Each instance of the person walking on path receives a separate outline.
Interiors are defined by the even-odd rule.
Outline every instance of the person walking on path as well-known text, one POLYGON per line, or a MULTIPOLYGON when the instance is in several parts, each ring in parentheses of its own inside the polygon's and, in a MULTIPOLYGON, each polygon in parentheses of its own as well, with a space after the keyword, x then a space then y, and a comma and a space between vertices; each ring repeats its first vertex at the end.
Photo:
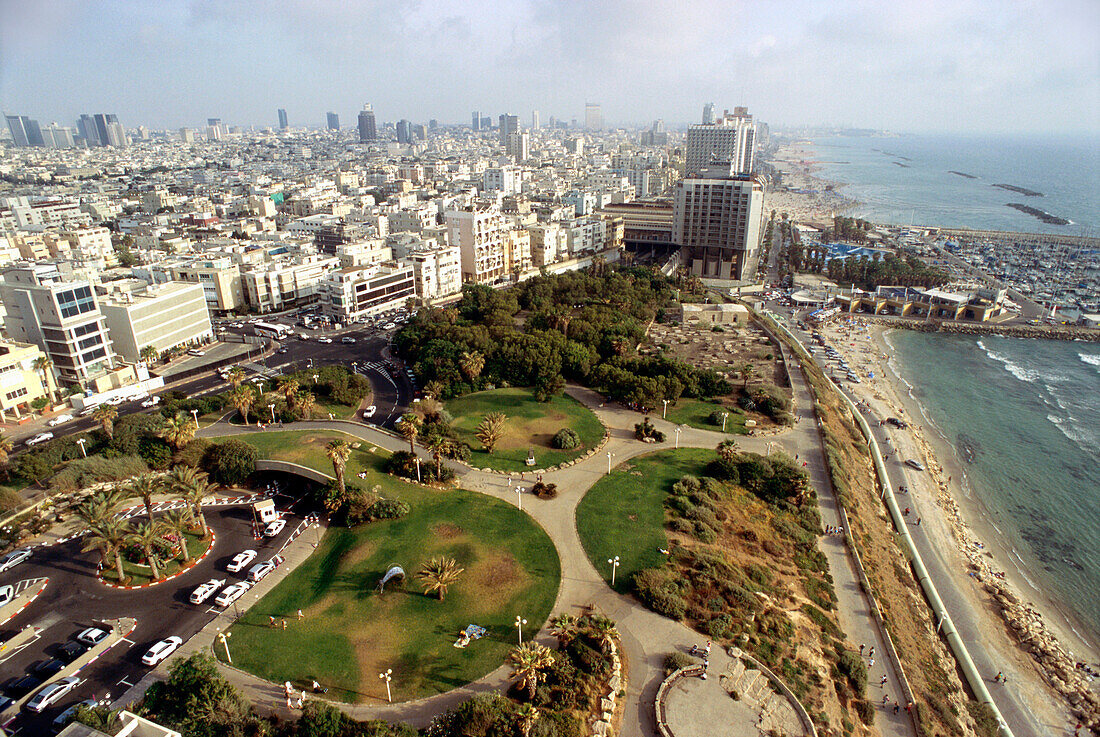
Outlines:
POLYGON ((918 517, 916 521, 916 526, 920 526, 922 517, 918 517))
POLYGON ((895 701, 893 709, 893 712, 896 716, 899 712, 899 703, 895 701))
POLYGON ((711 640, 707 640, 704 650, 705 655, 709 657, 709 654, 711 650, 712 644, 711 640))
POLYGON ((276 625, 276 620, 274 617, 269 615, 269 626, 271 627, 275 627, 276 625))
POLYGON ((693 644, 689 652, 690 655, 694 656, 698 654, 700 650, 699 646, 697 644, 693 644))
POLYGON ((288 629, 287 628, 287 623, 286 619, 282 619, 281 622, 281 628, 284 630, 288 629))
POLYGON ((998 672, 995 676, 994 681, 997 682, 1001 682, 1001 681, 1003 677, 1003 673, 1002 671, 998 671, 998 672))
POLYGON ((888 694, 884 694, 882 701, 883 706, 885 706, 889 704, 890 698, 888 694))
POLYGON ((883 675, 880 682, 880 688, 884 688, 885 685, 887 681, 888 680, 886 675, 883 675))
POLYGON ((875 663, 875 660, 872 656, 869 660, 869 664, 868 666, 869 668, 873 667, 875 663))
POLYGON ((875 647, 871 646, 868 653, 868 657, 873 658, 875 654, 875 647))
POLYGON ((860 644, 859 649, 859 653, 861 657, 863 656, 865 648, 865 644, 860 644))
POLYGON ((298 621, 301 621, 304 617, 303 611, 299 608, 297 611, 297 617, 298 621))

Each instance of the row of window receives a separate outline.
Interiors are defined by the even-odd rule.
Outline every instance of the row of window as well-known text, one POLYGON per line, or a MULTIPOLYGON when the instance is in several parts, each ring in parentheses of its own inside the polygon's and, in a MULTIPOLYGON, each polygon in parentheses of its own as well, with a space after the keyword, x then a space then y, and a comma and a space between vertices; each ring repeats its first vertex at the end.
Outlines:
POLYGON ((29 394, 29 390, 25 387, 20 387, 20 388, 6 394, 5 396, 8 401, 12 401, 21 397, 25 396, 29 394))

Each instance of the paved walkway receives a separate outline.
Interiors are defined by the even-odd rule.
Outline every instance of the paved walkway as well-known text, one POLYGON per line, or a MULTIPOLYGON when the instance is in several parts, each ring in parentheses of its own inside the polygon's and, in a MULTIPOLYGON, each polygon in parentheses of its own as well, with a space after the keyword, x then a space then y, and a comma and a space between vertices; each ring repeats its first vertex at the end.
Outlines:
MULTIPOLYGON (((658 417, 652 421, 671 439, 663 445, 644 444, 633 438, 633 427, 640 415, 617 405, 605 405, 599 395, 585 388, 569 387, 569 394, 589 407, 611 431, 604 449, 574 466, 543 474, 544 480, 558 485, 559 497, 546 502, 530 496, 522 508, 547 531, 559 552, 563 576, 553 613, 578 612, 580 607, 592 604, 617 622, 629 668, 622 733, 626 737, 649 737, 656 734, 654 697, 663 677, 663 660, 673 650, 686 651, 702 637, 691 628, 650 611, 634 600, 613 592, 589 561, 575 527, 575 508, 588 489, 607 473, 607 451, 612 452, 615 466, 636 456, 673 447, 674 425, 658 417)), ((764 454, 774 445, 806 461, 813 486, 818 490, 823 524, 838 525, 835 496, 830 486, 809 392, 798 371, 792 378, 798 419, 794 428, 771 438, 737 436, 742 450, 764 454)), ((819 546, 828 558, 838 600, 837 607, 841 626, 851 641, 875 646, 877 652, 885 651, 855 571, 841 538, 825 537, 819 546)), ((508 669, 502 666, 478 681, 447 693, 401 704, 365 704, 341 707, 354 717, 405 721, 415 726, 424 726, 437 714, 475 694, 502 690, 508 681, 508 669)), ((370 426, 351 422, 320 421, 295 423, 290 429, 332 430, 344 432, 392 451, 408 447, 407 442, 370 426)), ((505 475, 456 466, 462 486, 516 504, 516 493, 505 475)), ((231 671, 231 679, 258 703, 271 703, 271 685, 240 671, 231 671)), ((679 446, 714 448, 728 435, 687 427, 679 435, 679 446)), ((881 710, 876 714, 876 725, 882 735, 913 735, 913 730, 903 711, 899 717, 881 710)), ((887 693, 897 677, 880 659, 869 671, 871 701, 882 701, 878 685, 883 674, 888 677, 887 693)), ((198 435, 208 437, 263 432, 255 428, 220 424, 201 429, 198 435)), ((710 666, 723 673, 730 665, 728 656, 715 648, 710 666)), ((550 644, 550 635, 543 630, 537 638, 550 644)), ((418 447, 417 451, 427 459, 427 452, 418 447)))

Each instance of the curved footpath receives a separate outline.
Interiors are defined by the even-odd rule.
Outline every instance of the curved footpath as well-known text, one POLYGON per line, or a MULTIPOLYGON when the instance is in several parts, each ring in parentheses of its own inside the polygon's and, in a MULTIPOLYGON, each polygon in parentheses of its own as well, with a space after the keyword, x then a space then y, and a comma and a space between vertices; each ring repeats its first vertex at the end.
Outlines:
MULTIPOLYGON (((617 622, 629 666, 622 734, 627 737, 649 737, 656 734, 653 700, 663 677, 664 655, 675 650, 686 651, 703 636, 688 627, 652 612, 634 600, 611 591, 586 555, 575 526, 575 508, 587 490, 606 474, 606 452, 610 450, 617 465, 633 457, 673 447, 673 440, 657 446, 634 440, 633 429, 639 414, 616 405, 605 405, 597 393, 571 386, 568 393, 594 411, 611 433, 603 451, 565 469, 543 473, 544 480, 557 484, 560 496, 547 502, 530 496, 523 509, 549 533, 560 555, 562 580, 552 614, 573 612, 591 603, 617 622)), ((773 443, 808 463, 806 469, 818 494, 823 524, 840 525, 836 499, 829 482, 809 392, 798 371, 791 375, 798 417, 794 429, 770 438, 735 436, 742 449, 764 455, 773 443)), ((886 650, 842 538, 822 537, 819 546, 828 559, 838 600, 837 607, 841 627, 852 642, 863 643, 883 654, 886 650)), ((507 668, 502 666, 477 681, 443 694, 398 704, 339 705, 353 717, 402 721, 424 727, 434 716, 476 694, 501 691, 509 681, 507 668)), ((296 423, 291 429, 340 431, 392 451, 406 448, 408 442, 372 427, 349 421, 315 421, 296 423)), ((454 466, 462 486, 515 504, 517 496, 506 475, 454 466)), ((280 688, 241 671, 227 670, 230 679, 256 702, 276 707, 283 702, 280 688)), ((877 708, 875 723, 882 735, 914 735, 913 726, 903 710, 899 715, 877 708)), ((729 435, 687 427, 681 430, 679 442, 682 447, 714 448, 729 435)), ((879 702, 878 681, 884 674, 888 680, 885 692, 896 698, 897 675, 883 657, 869 673, 869 700, 879 702)), ((257 428, 219 424, 199 430, 199 436, 212 437, 265 432, 257 428)), ((719 673, 730 665, 727 654, 716 648, 711 660, 719 673)), ((671 438, 675 425, 656 417, 653 422, 671 438)), ((545 629, 536 638, 550 645, 553 639, 545 629)))

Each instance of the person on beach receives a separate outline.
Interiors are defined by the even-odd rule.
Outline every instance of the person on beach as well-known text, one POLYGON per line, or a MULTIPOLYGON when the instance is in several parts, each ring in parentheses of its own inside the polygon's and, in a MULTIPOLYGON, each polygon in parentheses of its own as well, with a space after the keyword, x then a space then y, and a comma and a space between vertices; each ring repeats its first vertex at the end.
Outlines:
POLYGON ((882 701, 883 706, 885 706, 889 703, 890 699, 889 695, 888 694, 884 694, 882 701))
POLYGON ((918 517, 916 521, 916 526, 920 526, 922 517, 918 517))
POLYGON ((893 708, 893 712, 896 716, 899 712, 899 703, 895 701, 893 708))
POLYGON ((1003 673, 1004 672, 998 671, 994 678, 995 682, 1000 682, 1003 677, 1003 673))
POLYGON ((864 652, 865 646, 865 644, 860 644, 859 649, 860 656, 862 657, 864 652))
POLYGON ((873 667, 875 663, 875 660, 872 656, 869 660, 869 664, 868 666, 869 668, 873 667))
POLYGON ((880 682, 880 687, 884 687, 888 679, 887 676, 883 675, 880 682))
POLYGON ((869 657, 873 658, 875 653, 875 647, 871 646, 869 650, 868 655, 869 657))

